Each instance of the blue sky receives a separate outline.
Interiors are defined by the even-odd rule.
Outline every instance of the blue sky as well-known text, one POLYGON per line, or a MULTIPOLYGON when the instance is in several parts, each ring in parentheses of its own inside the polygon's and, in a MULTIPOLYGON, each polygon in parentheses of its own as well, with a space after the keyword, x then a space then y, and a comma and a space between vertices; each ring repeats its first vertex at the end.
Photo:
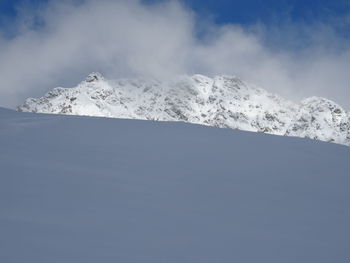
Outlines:
POLYGON ((350 8, 350 2, 346 0, 336 0, 332 1, 328 0, 249 0, 207 0, 203 1, 199 0, 187 0, 186 3, 203 14, 208 13, 213 15, 216 22, 221 23, 232 23, 249 24, 258 22, 267 23, 267 24, 272 23, 292 21, 295 22, 312 22, 329 19, 329 17, 343 15, 349 12, 350 8))
MULTIPOLYGON (((185 6, 196 13, 198 23, 210 21, 210 22, 218 25, 235 24, 240 25, 245 27, 258 24, 266 27, 265 40, 276 49, 287 47, 296 49, 297 50, 309 44, 308 33, 303 30, 305 26, 322 24, 326 25, 336 32, 338 36, 348 39, 350 39, 350 0, 247 0, 178 0, 185 6), (274 35, 268 33, 271 27, 274 30, 279 29, 278 36, 274 35), (290 29, 292 26, 293 32, 285 32, 285 28, 290 29), (290 36, 293 34, 293 41, 290 41, 290 36)), ((16 32, 17 27, 13 26, 15 21, 24 14, 17 11, 24 7, 28 10, 37 10, 46 6, 47 2, 63 2, 52 0, 0 0, 0 26, 2 33, 6 36, 12 37, 16 32)), ((138 0, 145 4, 150 3, 165 2, 169 0, 138 0)), ((74 2, 83 2, 87 0, 67 0, 74 2)), ((119 0, 110 0, 116 2, 119 0)))
POLYGON ((21 103, 25 97, 41 95, 56 86, 72 87, 92 71, 98 71, 110 78, 139 76, 168 77, 181 74, 228 75, 235 75, 251 83, 294 100, 315 95, 330 98, 350 108, 350 75, 347 70, 350 66, 350 0, 230 0, 179 0, 182 4, 169 0, 78 0, 50 1, 48 5, 46 0, 0 0, 0 106, 12 106, 21 103))
MULTIPOLYGON (((259 21, 266 23, 274 23, 278 21, 282 21, 291 20, 297 22, 311 22, 328 19, 330 17, 348 14, 350 10, 350 1, 346 0, 265 0, 183 0, 184 3, 192 8, 201 15, 212 15, 214 19, 217 23, 237 23, 246 24, 255 23, 259 21)), ((0 8, 1 16, 12 17, 16 16, 16 9, 19 5, 23 4, 34 7, 40 6, 48 0, 0 0, 0 8)), ((144 0, 144 2, 154 2, 158 0, 144 0)))

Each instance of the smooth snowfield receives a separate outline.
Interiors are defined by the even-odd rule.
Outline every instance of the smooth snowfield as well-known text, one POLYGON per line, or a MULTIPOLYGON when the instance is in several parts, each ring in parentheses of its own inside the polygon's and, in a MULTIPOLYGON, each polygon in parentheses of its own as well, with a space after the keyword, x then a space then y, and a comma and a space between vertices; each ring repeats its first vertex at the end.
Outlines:
POLYGON ((236 262, 296 263, 350 262, 350 147, 302 139, 282 137, 174 122, 175 123, 20 113, 0 108, 0 262, 52 263, 125 262, 175 263, 236 262))

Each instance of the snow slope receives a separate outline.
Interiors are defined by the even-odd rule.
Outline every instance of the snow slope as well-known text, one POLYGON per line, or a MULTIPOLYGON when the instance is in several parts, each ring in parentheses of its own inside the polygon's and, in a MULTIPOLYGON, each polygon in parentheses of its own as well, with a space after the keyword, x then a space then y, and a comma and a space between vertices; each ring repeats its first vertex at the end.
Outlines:
POLYGON ((178 122, 161 122, 21 113, 0 109, 0 262, 53 263, 126 262, 175 263, 196 262, 207 263, 219 262, 318 263, 350 263, 350 212, 349 208, 350 192, 350 147, 296 138, 290 138, 208 127, 178 122))
POLYGON ((335 103, 327 99, 314 97, 306 99, 299 104, 293 103, 259 88, 249 85, 238 78, 226 76, 219 76, 212 79, 201 75, 188 76, 180 77, 171 81, 165 81, 137 79, 106 80, 100 73, 92 73, 74 89, 57 88, 51 91, 41 98, 35 99, 27 99, 25 103, 18 107, 19 111, 108 117, 170 121, 181 121, 219 127, 223 127, 281 135, 304 137, 341 144, 350 145, 350 114, 335 103))

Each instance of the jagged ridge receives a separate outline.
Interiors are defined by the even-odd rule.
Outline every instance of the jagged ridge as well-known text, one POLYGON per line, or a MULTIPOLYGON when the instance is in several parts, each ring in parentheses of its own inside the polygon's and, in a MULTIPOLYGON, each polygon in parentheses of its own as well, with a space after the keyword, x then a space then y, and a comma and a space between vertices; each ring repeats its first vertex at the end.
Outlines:
POLYGON ((262 89, 249 85, 237 77, 221 76, 211 78, 200 75, 184 76, 172 81, 147 80, 143 79, 132 79, 106 80, 100 73, 92 73, 75 88, 55 88, 44 96, 37 99, 30 98, 17 108, 21 111, 60 114, 96 116, 167 121, 182 121, 213 126, 290 136, 303 137, 342 144, 350 145, 350 114, 335 103, 327 99, 315 97, 309 98, 297 104, 270 93, 262 89))

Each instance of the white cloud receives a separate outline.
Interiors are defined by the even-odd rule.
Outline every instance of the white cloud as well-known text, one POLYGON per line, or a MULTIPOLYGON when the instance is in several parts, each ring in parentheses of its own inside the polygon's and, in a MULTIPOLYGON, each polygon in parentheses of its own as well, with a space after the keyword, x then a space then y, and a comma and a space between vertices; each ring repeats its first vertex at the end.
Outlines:
POLYGON ((209 75, 222 74, 238 75, 244 79, 266 89, 294 99, 299 99, 304 96, 316 95, 329 97, 349 108, 350 82, 350 46, 327 25, 299 26, 288 25, 283 27, 267 28, 260 26, 247 28, 237 25, 218 26, 208 23, 204 35, 197 37, 197 31, 198 17, 176 1, 168 1, 151 5, 146 5, 134 0, 123 1, 93 0, 82 3, 74 3, 70 1, 53 2, 45 8, 34 13, 24 9, 21 21, 17 21, 18 34, 12 38, 0 37, 0 105, 12 107, 20 103, 28 96, 38 96, 56 86, 72 86, 84 78, 90 71, 98 71, 112 78, 138 76, 169 77, 174 75, 200 73, 209 75), (298 42, 301 33, 310 40, 304 48, 293 49, 293 44, 298 42), (43 24, 37 27, 32 21, 38 21, 43 24), (286 45, 282 40, 289 41, 286 45), (276 45, 277 39, 281 45, 276 45))

